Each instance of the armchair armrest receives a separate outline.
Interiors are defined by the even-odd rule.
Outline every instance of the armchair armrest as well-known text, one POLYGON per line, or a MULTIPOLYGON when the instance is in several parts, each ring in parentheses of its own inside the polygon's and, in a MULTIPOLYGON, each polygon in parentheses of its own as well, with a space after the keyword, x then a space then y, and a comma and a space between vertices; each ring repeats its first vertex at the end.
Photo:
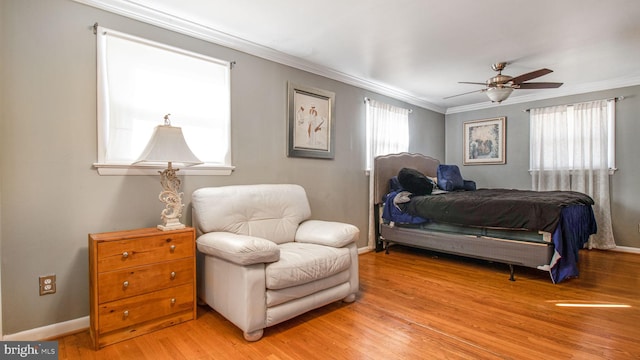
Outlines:
POLYGON ((345 223, 315 220, 308 220, 301 223, 297 229, 294 241, 336 247, 343 247, 355 241, 359 235, 359 229, 355 226, 345 223))
POLYGON ((280 251, 276 244, 266 239, 244 235, 240 235, 228 232, 212 232, 201 235, 196 241, 198 250, 203 253, 224 259, 231 262, 241 265, 248 265, 278 261, 280 256, 280 251))

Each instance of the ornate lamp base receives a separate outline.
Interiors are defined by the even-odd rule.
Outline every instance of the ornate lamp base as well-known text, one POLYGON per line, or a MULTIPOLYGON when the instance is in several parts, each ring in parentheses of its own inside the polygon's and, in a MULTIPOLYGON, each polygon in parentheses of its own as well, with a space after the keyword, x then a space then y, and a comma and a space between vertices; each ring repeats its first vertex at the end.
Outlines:
POLYGON ((159 200, 165 204, 165 209, 161 212, 161 217, 163 224, 158 225, 157 228, 164 231, 180 229, 186 228, 184 224, 180 223, 180 219, 184 205, 182 202, 182 195, 179 191, 181 183, 180 179, 176 176, 176 172, 180 169, 174 169, 171 162, 168 163, 168 168, 163 171, 159 172, 161 176, 161 183, 163 190, 159 195, 159 200))
POLYGON ((164 225, 161 224, 157 225, 157 228, 163 231, 174 230, 181 229, 185 228, 185 225, 181 223, 178 219, 171 219, 167 221, 166 221, 164 225))

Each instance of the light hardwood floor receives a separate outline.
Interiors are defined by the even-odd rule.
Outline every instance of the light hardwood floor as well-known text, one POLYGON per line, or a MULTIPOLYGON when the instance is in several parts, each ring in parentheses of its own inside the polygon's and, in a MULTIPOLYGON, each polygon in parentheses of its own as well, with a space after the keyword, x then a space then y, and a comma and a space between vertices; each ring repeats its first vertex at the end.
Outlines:
POLYGON ((506 265, 453 257, 394 245, 389 256, 382 253, 367 253, 360 256, 361 290, 355 303, 334 303, 265 330, 265 335, 260 341, 251 343, 244 341, 241 331, 208 307, 200 306, 196 320, 122 342, 97 351, 91 350, 88 330, 59 338, 59 359, 268 359, 272 360, 297 359, 640 359, 640 255, 627 253, 581 250, 580 255, 580 277, 556 285, 552 284, 547 274, 538 270, 516 267, 516 282, 508 281, 509 272, 506 265), (625 305, 629 307, 559 307, 557 303, 614 305, 625 305))

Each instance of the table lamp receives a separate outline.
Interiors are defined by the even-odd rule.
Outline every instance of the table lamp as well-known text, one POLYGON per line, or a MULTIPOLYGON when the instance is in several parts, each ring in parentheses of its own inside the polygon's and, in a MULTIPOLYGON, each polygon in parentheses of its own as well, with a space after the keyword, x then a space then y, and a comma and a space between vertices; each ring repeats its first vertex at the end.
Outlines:
POLYGON ((181 128, 172 126, 169 119, 170 114, 164 115, 164 125, 157 125, 153 134, 142 154, 133 164, 148 163, 146 164, 168 163, 167 169, 159 172, 161 176, 161 182, 162 190, 159 195, 159 200, 165 204, 165 208, 161 213, 161 217, 163 224, 158 225, 157 228, 164 231, 170 230, 181 229, 185 227, 180 221, 184 204, 182 204, 182 197, 183 193, 179 192, 181 181, 175 174, 179 170, 172 167, 173 162, 188 166, 204 163, 196 157, 190 149, 185 140, 181 128))

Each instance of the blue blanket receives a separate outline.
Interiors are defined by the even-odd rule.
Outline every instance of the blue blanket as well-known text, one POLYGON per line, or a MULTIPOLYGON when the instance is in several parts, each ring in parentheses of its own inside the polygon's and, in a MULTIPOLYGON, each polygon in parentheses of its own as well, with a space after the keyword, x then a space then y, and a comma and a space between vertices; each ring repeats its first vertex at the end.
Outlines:
POLYGON ((568 206, 562 209, 559 223, 552 236, 552 240, 555 248, 555 254, 550 264, 546 267, 538 267, 542 270, 549 270, 553 283, 558 283, 570 277, 577 277, 579 274, 578 265, 578 252, 587 242, 590 235, 597 233, 597 226, 594 214, 591 206, 584 206, 576 205, 574 206, 568 206))
POLYGON ((383 213, 382 217, 389 222, 394 222, 392 223, 401 225, 412 224, 419 224, 427 222, 428 220, 418 216, 414 216, 402 210, 402 208, 397 205, 397 201, 394 200, 405 192, 401 190, 393 191, 388 194, 384 200, 383 213))

